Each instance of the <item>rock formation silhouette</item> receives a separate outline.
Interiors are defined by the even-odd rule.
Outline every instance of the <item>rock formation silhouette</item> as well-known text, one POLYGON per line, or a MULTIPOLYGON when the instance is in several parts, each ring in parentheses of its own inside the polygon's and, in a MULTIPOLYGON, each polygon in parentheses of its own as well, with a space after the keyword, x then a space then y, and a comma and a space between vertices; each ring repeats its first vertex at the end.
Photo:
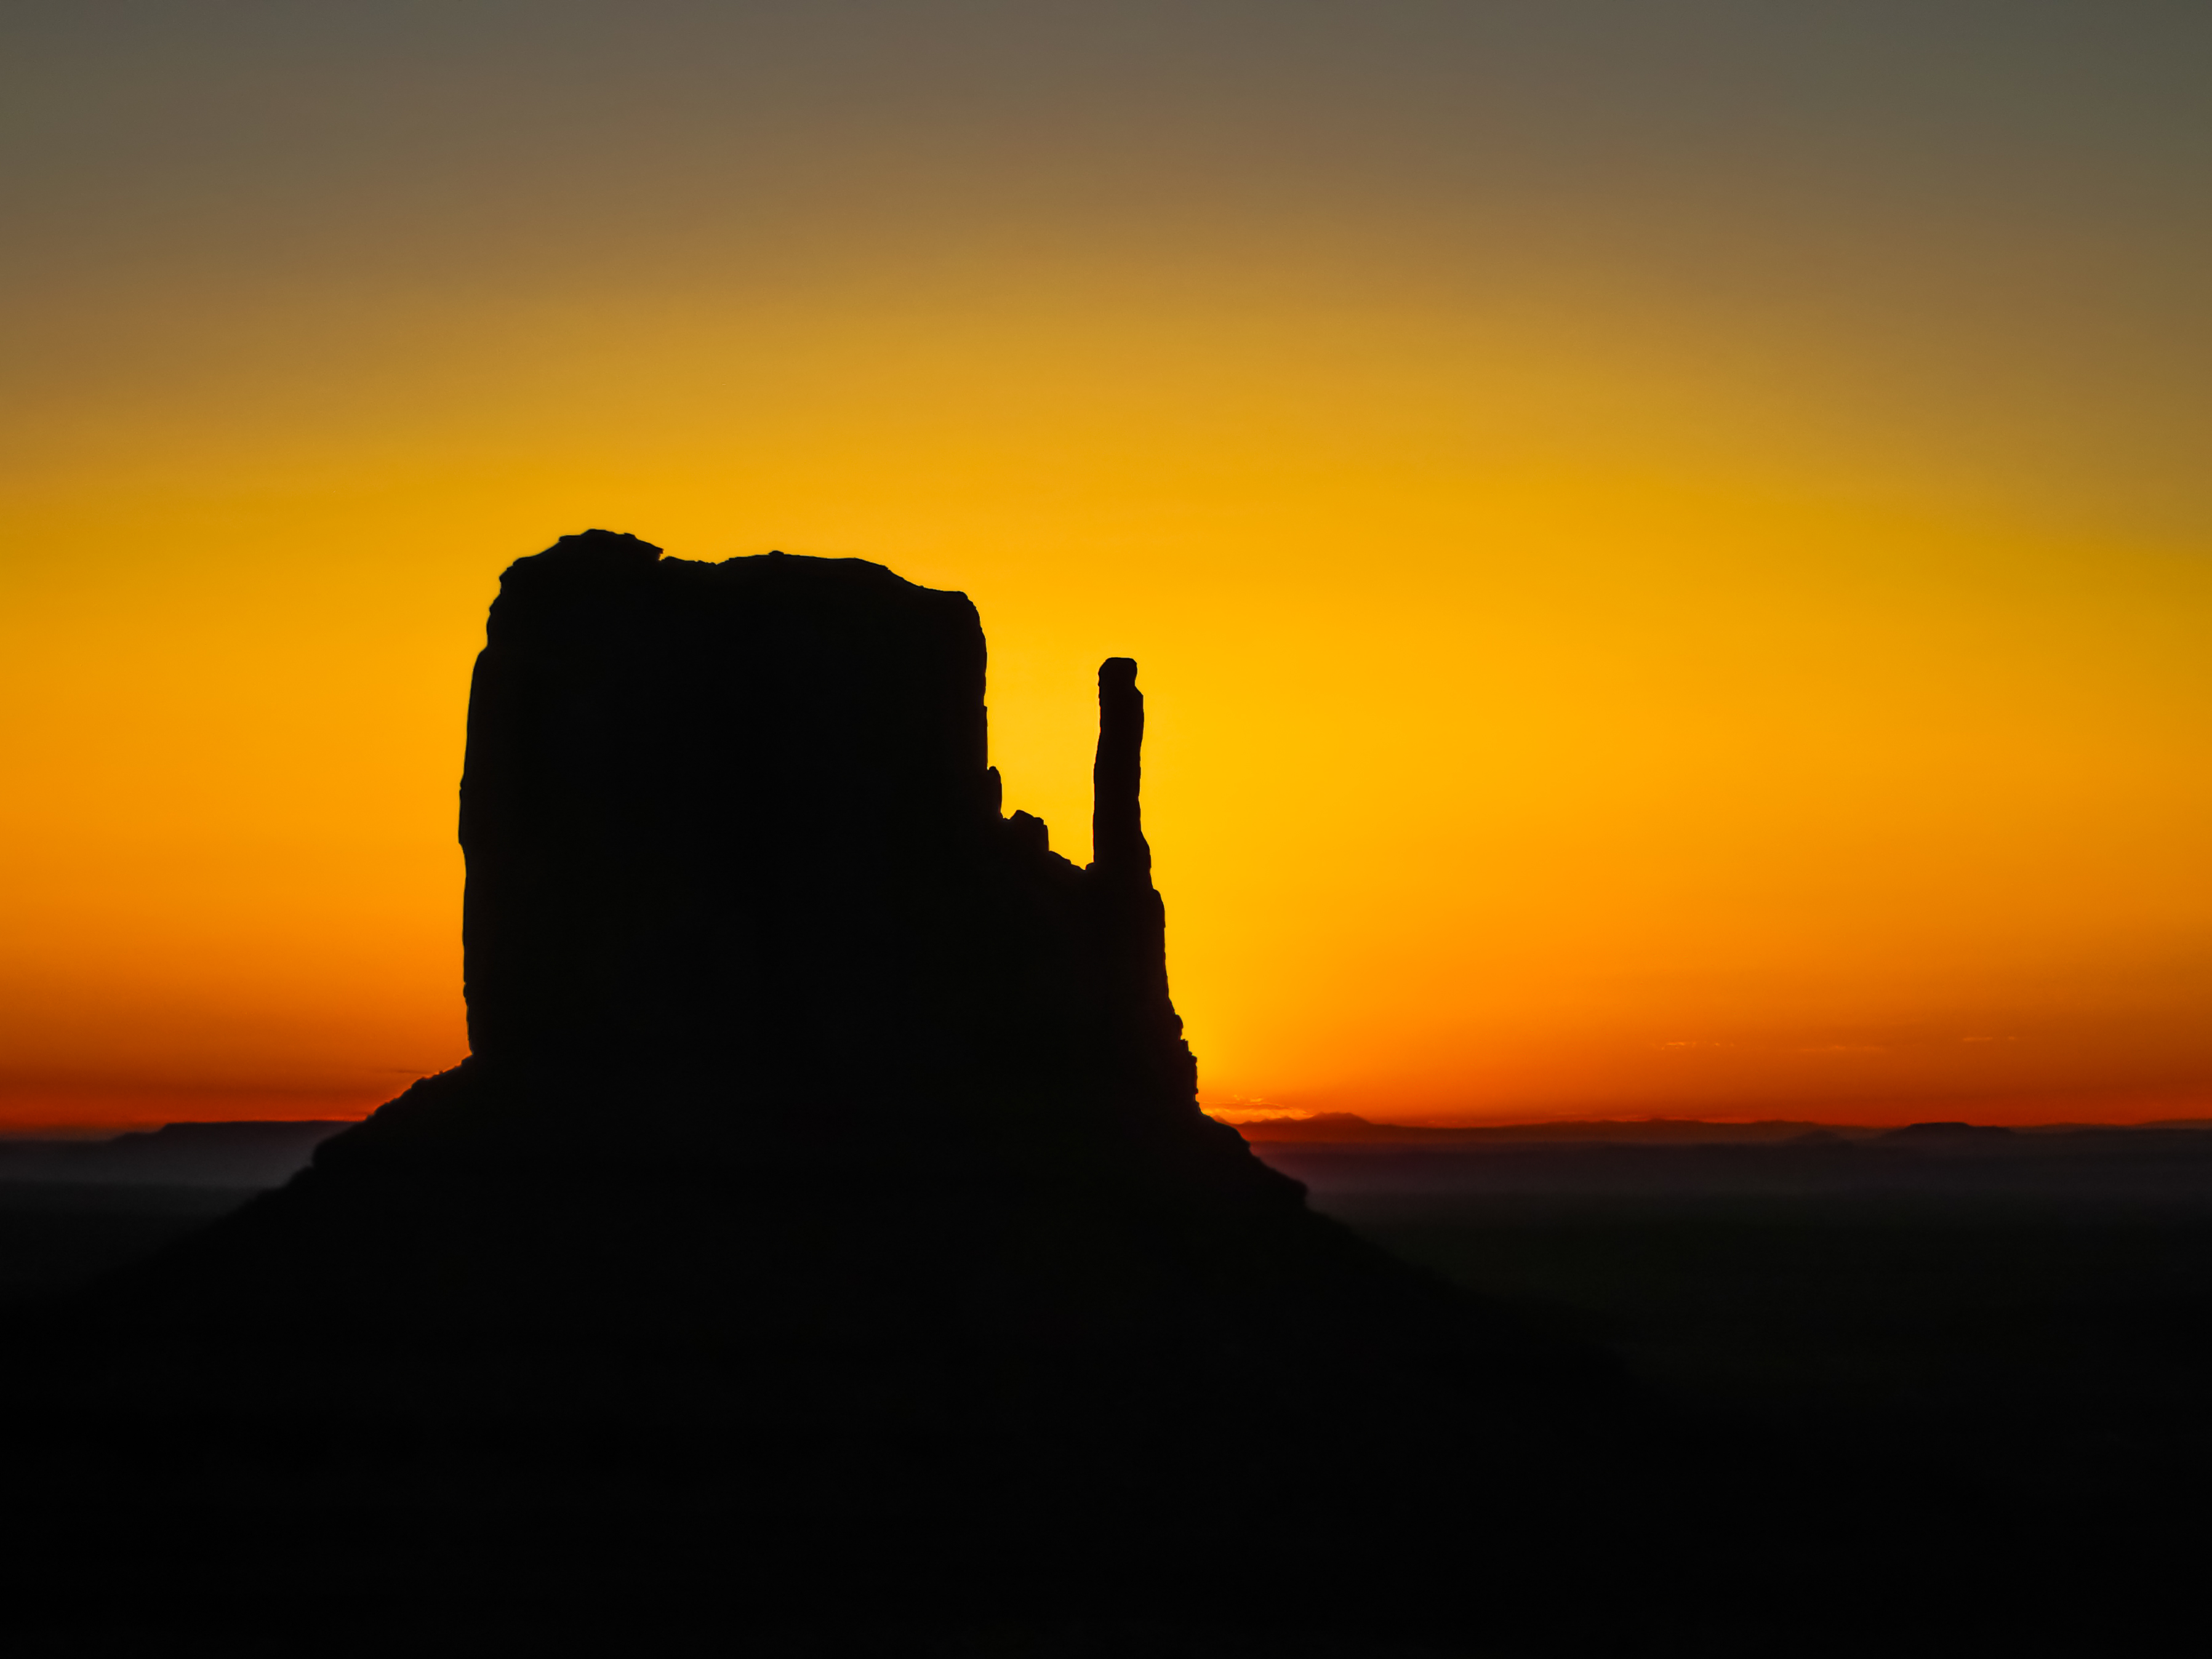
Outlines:
POLYGON ((1557 1388, 1561 1355, 1468 1319, 1456 1297, 1306 1209, 1302 1190, 1197 1108, 1195 1066, 1168 992, 1163 902, 1152 884, 1139 799, 1144 705, 1131 659, 1102 665, 1092 862, 1082 867, 1051 850, 1044 824, 1003 805, 987 751, 984 637, 973 605, 864 562, 768 555, 710 565, 667 558, 636 538, 593 530, 514 564, 504 575, 472 683, 459 829, 468 865, 464 930, 471 1056, 318 1147, 312 1168, 118 1291, 137 1317, 179 1333, 282 1331, 331 1340, 465 1340, 477 1350, 555 1342, 603 1353, 864 1353, 887 1365, 988 1353, 994 1375, 1115 1369, 1191 1377, 1301 1356, 1492 1371, 1485 1386, 1508 1393, 1557 1388))
MULTIPOLYGON (((18 1348, 11 1396, 73 1448, 138 1435, 143 1507, 225 1501, 232 1535, 310 1585, 323 1569, 283 1513, 374 1534, 392 1619, 498 1618, 540 1601, 600 1626, 724 1618, 735 1562, 763 1629, 855 1597, 895 1624, 1042 1613, 1275 1620, 1287 1585, 1316 1588, 1291 1557, 1234 1583, 1193 1570, 1212 1540, 1375 1509, 1455 1504, 1484 1483, 1521 1494, 1483 1536, 1582 1500, 1590 1437, 1557 1427, 1615 1383, 1582 1349, 1495 1317, 1306 1208, 1303 1190, 1197 1109, 1195 1066, 1171 1001, 1139 795, 1144 704, 1129 659, 1102 665, 1092 862, 1056 854, 1042 822, 1004 808, 987 752, 984 638, 973 605, 863 562, 766 555, 707 566, 595 530, 509 568, 473 677, 461 811, 470 1057, 318 1146, 308 1170, 75 1307, 71 1330, 18 1348), (1478 1410, 1553 1430, 1472 1439, 1446 1426, 1478 1410), (233 1491, 206 1469, 250 1471, 233 1491)), ((118 1544, 64 1553, 84 1603, 118 1544)), ((349 1583, 304 1593, 317 1618, 357 1598, 349 1583)), ((159 1595, 197 1595, 208 1571, 178 1567, 159 1595)), ((1369 1637, 1380 1614, 1337 1598, 1369 1637)), ((69 1450, 48 1486, 74 1495, 69 1450)))
POLYGON ((1142 711, 1132 662, 1116 659, 1102 669, 1097 861, 1082 870, 1051 852, 1036 819, 1001 817, 999 775, 987 763, 983 634, 965 596, 924 590, 864 562, 769 556, 708 566, 665 559, 635 538, 592 532, 514 566, 503 582, 474 682, 460 825, 470 871, 464 927, 471 1050, 479 1065, 522 1075, 638 1067, 694 1080, 696 1106, 762 1121, 914 1122, 964 1114, 981 1101, 1034 1114, 1074 1098, 1111 1109, 1108 1121, 1177 1121, 1221 1157, 1235 1139, 1195 1122, 1194 1066, 1166 992, 1160 902, 1152 889, 1137 798, 1142 711))

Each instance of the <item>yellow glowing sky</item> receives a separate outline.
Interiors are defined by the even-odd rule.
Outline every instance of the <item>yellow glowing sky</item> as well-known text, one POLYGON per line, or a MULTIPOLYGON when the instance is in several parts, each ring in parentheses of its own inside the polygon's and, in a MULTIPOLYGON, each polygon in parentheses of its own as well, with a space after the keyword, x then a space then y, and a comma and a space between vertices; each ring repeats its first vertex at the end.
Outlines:
POLYGON ((504 563, 587 526, 635 532, 687 558, 783 550, 867 557, 976 599, 991 640, 993 744, 1009 793, 1084 859, 1096 663, 1135 655, 1152 711, 1146 792, 1176 987, 1212 1103, 1431 1119, 1589 1114, 2067 1119, 2212 1114, 2212 14, 2185 5, 1304 5, 15 7, 0 31, 0 1127, 359 1112, 462 1052, 454 810, 469 665, 504 563))

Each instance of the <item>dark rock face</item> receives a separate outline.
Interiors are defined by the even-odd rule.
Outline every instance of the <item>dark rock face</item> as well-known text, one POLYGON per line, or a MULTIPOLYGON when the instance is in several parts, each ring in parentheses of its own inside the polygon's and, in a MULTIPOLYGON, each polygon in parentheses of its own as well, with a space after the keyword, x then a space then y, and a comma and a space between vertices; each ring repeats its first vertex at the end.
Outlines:
POLYGON ((1085 872, 1048 851, 1035 820, 1001 817, 998 775, 987 763, 984 636, 965 596, 920 588, 866 562, 768 556, 710 566, 665 559, 636 538, 593 532, 514 565, 503 580, 473 683, 460 830, 470 867, 465 924, 471 1049, 485 1066, 544 1073, 608 1067, 681 1076, 738 1117, 894 1121, 940 1113, 960 1103, 1113 1097, 1121 1112, 1191 1115, 1195 1074, 1170 1004, 1136 795, 1142 707, 1126 660, 1103 672, 1098 864, 1085 872))

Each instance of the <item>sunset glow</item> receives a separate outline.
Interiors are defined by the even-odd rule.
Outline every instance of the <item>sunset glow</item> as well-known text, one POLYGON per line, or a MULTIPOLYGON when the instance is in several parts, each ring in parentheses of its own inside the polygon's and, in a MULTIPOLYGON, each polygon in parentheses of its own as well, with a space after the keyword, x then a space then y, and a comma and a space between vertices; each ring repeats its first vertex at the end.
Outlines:
POLYGON ((993 760, 1063 854, 1086 860, 1097 663, 1134 656, 1150 708, 1144 795, 1174 979, 1210 1105, 1421 1121, 1652 1115, 2011 1122, 2212 1116, 2212 147, 2200 28, 2076 37, 2023 13, 2001 52, 1930 26, 1908 54, 1839 9, 1688 8, 1669 29, 1623 4, 1594 33, 1449 9, 1110 8, 1108 18, 953 6, 833 27, 803 9, 672 8, 651 33, 567 7, 395 9, 375 25, 239 12, 148 21, 127 52, 62 9, 8 23, 8 392, 0 433, 0 1131, 360 1113, 464 1054, 455 809, 470 666, 503 566, 586 526, 634 532, 690 560, 767 551, 859 556, 975 599, 990 641, 993 760), (1690 97, 1722 16, 1762 67, 1690 97))

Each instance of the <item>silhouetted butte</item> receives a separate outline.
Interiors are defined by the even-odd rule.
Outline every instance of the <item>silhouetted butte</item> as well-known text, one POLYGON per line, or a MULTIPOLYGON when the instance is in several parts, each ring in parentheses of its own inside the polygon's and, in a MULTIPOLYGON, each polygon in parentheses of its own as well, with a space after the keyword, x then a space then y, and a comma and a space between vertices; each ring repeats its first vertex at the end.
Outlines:
POLYGON ((470 1057, 318 1148, 312 1168, 128 1286, 132 1316, 178 1333, 462 1340, 479 1350, 550 1340, 611 1354, 837 1352, 961 1366, 1117 1368, 1195 1376, 1306 1361, 1453 1369, 1510 1394, 1554 1383, 1553 1356, 1472 1320, 1453 1296, 1305 1209, 1302 1190, 1197 1109, 1195 1066, 1168 994, 1163 915, 1139 808, 1144 702, 1128 659, 1102 665, 1092 863, 1081 867, 1051 850, 1042 822, 1004 807, 987 751, 984 638, 973 605, 864 562, 766 555, 710 565, 669 558, 635 537, 591 531, 515 563, 504 576, 474 676, 460 806, 470 1057))

